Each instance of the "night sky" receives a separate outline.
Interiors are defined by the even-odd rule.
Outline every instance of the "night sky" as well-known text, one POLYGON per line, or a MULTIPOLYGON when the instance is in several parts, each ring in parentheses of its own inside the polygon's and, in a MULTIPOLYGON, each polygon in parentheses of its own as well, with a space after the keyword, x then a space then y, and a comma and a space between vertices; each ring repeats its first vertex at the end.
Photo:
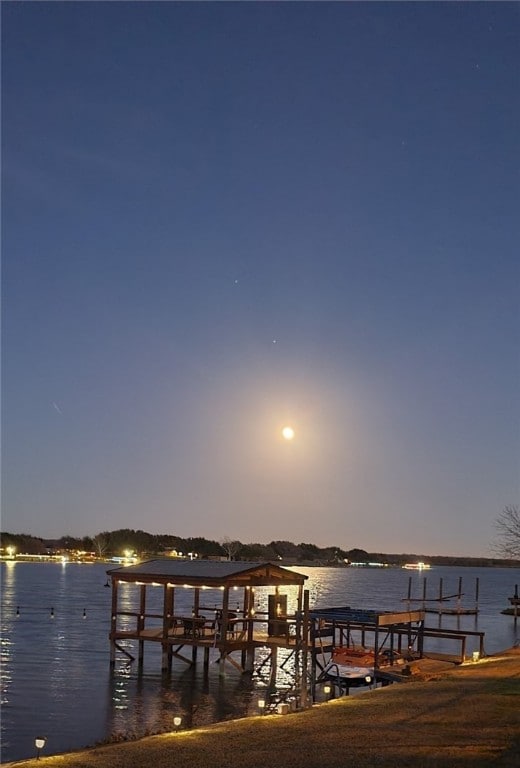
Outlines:
POLYGON ((376 551, 490 556, 494 520, 504 506, 520 500, 520 319, 519 310, 520 6, 516 3, 22 3, 2 3, 2 295, 2 509, 2 530, 46 537, 90 535, 123 527, 179 535, 266 543, 278 539, 376 551), (291 441, 280 434, 285 425, 295 430, 291 441))

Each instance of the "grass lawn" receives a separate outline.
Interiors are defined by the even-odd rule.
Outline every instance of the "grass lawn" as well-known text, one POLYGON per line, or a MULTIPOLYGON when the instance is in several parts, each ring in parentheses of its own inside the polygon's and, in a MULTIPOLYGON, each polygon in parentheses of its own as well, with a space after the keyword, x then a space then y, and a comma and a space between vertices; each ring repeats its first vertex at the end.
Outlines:
POLYGON ((263 768, 373 768, 469 768, 489 766, 520 767, 520 648, 476 663, 441 671, 427 670, 420 680, 394 685, 357 696, 345 697, 315 706, 307 711, 283 715, 267 715, 218 724, 199 730, 153 736, 136 741, 104 746, 67 754, 16 762, 17 766, 32 768, 64 767, 69 768, 263 768))

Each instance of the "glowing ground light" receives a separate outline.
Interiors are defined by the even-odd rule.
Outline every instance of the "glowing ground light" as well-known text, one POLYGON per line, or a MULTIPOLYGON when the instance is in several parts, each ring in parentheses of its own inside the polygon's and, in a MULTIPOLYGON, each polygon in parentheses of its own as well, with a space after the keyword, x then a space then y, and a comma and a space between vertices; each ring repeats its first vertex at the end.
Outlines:
POLYGON ((295 435, 295 434, 294 430, 289 426, 287 426, 282 429, 282 435, 284 439, 289 441, 293 439, 295 435))

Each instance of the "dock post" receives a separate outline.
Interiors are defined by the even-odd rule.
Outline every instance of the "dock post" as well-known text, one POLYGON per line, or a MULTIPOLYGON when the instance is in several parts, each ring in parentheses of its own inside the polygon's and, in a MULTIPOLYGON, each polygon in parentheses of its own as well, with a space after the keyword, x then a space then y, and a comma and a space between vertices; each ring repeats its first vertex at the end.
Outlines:
POLYGON ((226 651, 222 648, 220 652, 220 656, 218 661, 219 669, 219 676, 225 676, 225 669, 226 651))
POLYGON ((168 672, 169 662, 167 646, 163 643, 162 645, 161 664, 161 672, 168 672))
MULTIPOLYGON (((415 638, 417 650, 419 658, 423 658, 424 646, 424 617, 420 622, 417 631, 416 638, 415 638)), ((412 647, 410 644, 410 650, 412 647)))
POLYGON ((475 608, 478 613, 479 597, 479 577, 476 577, 475 586, 475 608))
POLYGON ((163 634, 161 666, 162 672, 171 671, 170 658, 171 660, 171 647, 168 643, 168 633, 170 625, 170 620, 171 616, 170 611, 170 598, 171 588, 166 584, 164 585, 163 606, 163 634))
POLYGON ((117 616, 118 594, 118 581, 113 576, 112 581, 112 593, 111 616, 110 646, 110 666, 112 669, 115 665, 116 657, 116 643, 115 639, 117 626, 117 616))
POLYGON ((243 667, 245 672, 252 673, 254 669, 255 659, 255 649, 252 644, 248 644, 248 648, 246 653, 246 657, 244 667, 243 667))
MULTIPOLYGON (((140 588, 140 610, 137 625, 139 636, 145 625, 146 597, 146 586, 144 583, 140 588)), ((142 670, 144 659, 144 640, 139 639, 138 652, 138 665, 140 670, 142 670)))
MULTIPOLYGON (((308 656, 309 632, 310 628, 309 623, 309 590, 304 590, 303 597, 303 614, 302 637, 302 676, 301 699, 301 704, 303 708, 307 708, 308 704, 308 656)), ((312 674, 311 683, 313 699, 315 694, 314 687, 316 662, 315 664, 314 642, 313 640, 312 659, 312 674)))
POLYGON ((271 660, 270 658, 271 664, 270 673, 269 688, 275 688, 276 686, 277 671, 278 649, 276 645, 271 648, 271 660))
POLYGON ((255 597, 254 589, 246 589, 244 595, 244 616, 246 616, 248 620, 247 625, 247 644, 246 661, 243 667, 246 672, 253 673, 255 661, 254 632, 254 613, 255 609, 254 605, 255 597))

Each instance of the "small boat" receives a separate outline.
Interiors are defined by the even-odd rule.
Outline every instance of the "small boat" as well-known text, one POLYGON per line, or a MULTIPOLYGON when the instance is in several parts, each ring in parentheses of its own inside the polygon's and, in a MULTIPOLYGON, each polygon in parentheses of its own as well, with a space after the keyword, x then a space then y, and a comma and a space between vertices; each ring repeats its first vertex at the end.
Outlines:
POLYGON ((352 648, 342 647, 335 649, 331 658, 318 678, 318 682, 328 681, 336 685, 340 688, 347 689, 350 687, 363 686, 367 686, 374 682, 374 652, 363 648, 352 648))
POLYGON ((402 566, 403 569, 412 570, 427 570, 431 568, 430 564, 422 562, 418 562, 416 563, 407 563, 402 566))

